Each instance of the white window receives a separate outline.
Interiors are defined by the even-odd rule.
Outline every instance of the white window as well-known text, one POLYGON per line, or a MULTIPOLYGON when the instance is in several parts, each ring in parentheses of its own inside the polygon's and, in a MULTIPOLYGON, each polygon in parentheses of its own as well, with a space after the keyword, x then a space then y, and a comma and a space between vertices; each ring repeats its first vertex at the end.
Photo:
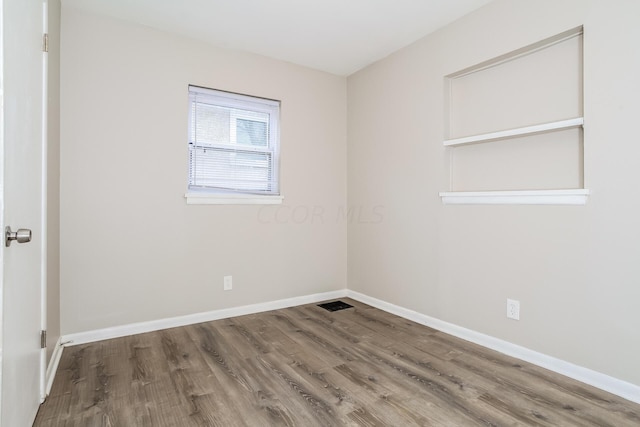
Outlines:
POLYGON ((188 203, 208 203, 201 201, 211 197, 219 197, 228 201, 257 200, 263 196, 279 196, 279 101, 260 98, 193 86, 189 86, 189 131, 188 135, 189 163, 188 192, 187 197, 188 203))

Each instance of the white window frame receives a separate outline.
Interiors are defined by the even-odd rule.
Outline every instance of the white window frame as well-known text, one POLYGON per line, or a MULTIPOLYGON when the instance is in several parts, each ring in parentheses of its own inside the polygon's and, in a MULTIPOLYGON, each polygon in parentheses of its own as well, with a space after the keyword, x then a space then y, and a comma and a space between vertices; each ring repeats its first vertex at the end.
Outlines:
POLYGON ((189 155, 188 164, 187 191, 185 197, 188 204, 281 204, 283 199, 280 193, 279 174, 279 166, 280 154, 279 147, 280 105, 279 101, 189 85, 188 134, 187 138, 189 155), (192 141, 192 124, 193 104, 197 97, 208 98, 211 104, 216 106, 248 110, 247 114, 234 115, 230 120, 229 143, 202 143, 197 146, 241 152, 250 152, 269 153, 271 161, 270 171, 272 175, 269 180, 269 190, 264 191, 257 189, 239 189, 191 185, 197 172, 192 170, 192 162, 191 157, 196 141, 192 141), (245 119, 267 123, 259 113, 266 113, 269 117, 268 147, 237 145, 237 119, 245 119), (257 115, 252 115, 249 111, 255 111, 257 115))

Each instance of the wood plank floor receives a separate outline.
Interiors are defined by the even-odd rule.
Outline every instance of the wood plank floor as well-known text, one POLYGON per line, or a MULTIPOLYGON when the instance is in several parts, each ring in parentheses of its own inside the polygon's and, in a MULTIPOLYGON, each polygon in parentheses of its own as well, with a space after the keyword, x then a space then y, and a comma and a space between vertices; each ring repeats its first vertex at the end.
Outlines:
POLYGON ((410 426, 640 426, 640 405, 631 402, 527 363, 503 355, 349 299, 342 299, 355 307, 331 313, 313 304, 65 348, 50 395, 40 409, 34 426, 410 426))

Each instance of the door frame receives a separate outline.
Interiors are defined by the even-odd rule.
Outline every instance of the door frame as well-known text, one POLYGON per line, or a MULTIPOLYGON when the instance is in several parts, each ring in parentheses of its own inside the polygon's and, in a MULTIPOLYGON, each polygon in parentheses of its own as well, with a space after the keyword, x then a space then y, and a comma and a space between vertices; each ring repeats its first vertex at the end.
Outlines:
MULTIPOLYGON (((42 61, 42 92, 41 96, 42 108, 41 165, 41 229, 42 236, 40 240, 41 244, 40 250, 41 254, 40 258, 41 262, 40 295, 41 306, 40 315, 41 330, 47 332, 47 285, 48 273, 47 250, 48 234, 47 223, 48 217, 47 213, 48 207, 48 31, 48 0, 42 0, 42 30, 43 38, 42 61)), ((47 343, 45 338, 44 346, 40 352, 40 398, 41 404, 46 398, 47 393, 46 386, 47 354, 47 343)))

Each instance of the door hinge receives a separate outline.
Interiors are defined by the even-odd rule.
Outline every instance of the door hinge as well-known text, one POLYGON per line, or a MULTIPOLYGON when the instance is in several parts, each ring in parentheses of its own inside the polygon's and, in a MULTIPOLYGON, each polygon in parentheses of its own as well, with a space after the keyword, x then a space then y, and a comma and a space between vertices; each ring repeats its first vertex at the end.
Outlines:
POLYGON ((42 48, 43 52, 48 52, 49 50, 49 40, 48 33, 44 33, 43 36, 43 43, 42 48))
POLYGON ((46 334, 47 336, 46 330, 42 330, 40 335, 41 343, 40 342, 41 346, 42 349, 46 348, 46 334))

